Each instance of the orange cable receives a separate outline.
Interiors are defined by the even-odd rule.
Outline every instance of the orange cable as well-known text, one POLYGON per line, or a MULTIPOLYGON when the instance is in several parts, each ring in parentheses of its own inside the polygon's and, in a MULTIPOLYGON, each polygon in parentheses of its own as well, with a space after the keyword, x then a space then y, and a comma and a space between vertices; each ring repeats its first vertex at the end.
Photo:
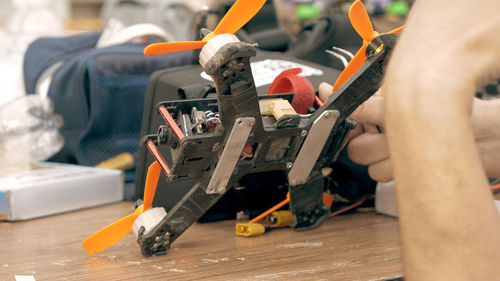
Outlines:
POLYGON ((324 103, 319 97, 315 95, 314 99, 317 106, 320 107, 324 105, 324 103))
POLYGON ((500 190, 500 183, 497 184, 492 186, 490 186, 490 188, 493 192, 494 191, 500 190))
POLYGON ((256 217, 249 222, 250 223, 255 223, 263 219, 270 214, 283 206, 289 203, 290 199, 289 193, 287 193, 287 198, 273 207, 256 217))
POLYGON ((339 214, 343 213, 352 209, 362 204, 366 199, 367 198, 364 198, 359 201, 347 207, 337 211, 331 214, 330 213, 330 217, 335 216, 339 214))

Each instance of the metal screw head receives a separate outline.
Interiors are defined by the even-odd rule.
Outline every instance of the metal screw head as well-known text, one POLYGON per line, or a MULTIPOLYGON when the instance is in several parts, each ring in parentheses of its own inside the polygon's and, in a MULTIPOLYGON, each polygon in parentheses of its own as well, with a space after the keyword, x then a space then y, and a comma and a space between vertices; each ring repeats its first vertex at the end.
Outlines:
POLYGON ((135 204, 135 205, 134 209, 136 209, 141 205, 143 204, 143 200, 142 199, 138 199, 135 204))
POLYGON ((306 130, 302 130, 300 133, 301 136, 304 137, 307 135, 308 131, 306 130))
POLYGON ((166 181, 171 183, 176 181, 177 177, 176 176, 172 174, 168 174, 166 177, 166 181))
POLYGON ((327 113, 325 113, 324 117, 327 119, 331 117, 331 115, 328 111, 327 113))
POLYGON ((211 32, 210 30, 205 28, 201 28, 200 32, 201 38, 205 37, 207 35, 211 32))
POLYGON ((289 169, 291 169, 293 167, 293 163, 291 162, 287 162, 286 164, 286 168, 289 169))

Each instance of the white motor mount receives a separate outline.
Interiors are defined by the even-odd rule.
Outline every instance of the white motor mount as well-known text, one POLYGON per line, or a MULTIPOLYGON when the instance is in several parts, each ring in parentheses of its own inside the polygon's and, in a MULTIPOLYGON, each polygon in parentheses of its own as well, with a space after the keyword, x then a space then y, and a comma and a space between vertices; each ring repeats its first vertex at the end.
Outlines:
POLYGON ((167 213, 163 207, 155 207, 144 212, 138 216, 134 223, 132 227, 132 231, 137 239, 139 235, 139 231, 143 226, 144 228, 143 236, 149 234, 152 229, 158 225, 161 221, 167 214, 167 213))
POLYGON ((224 34, 220 34, 209 40, 202 49, 199 56, 199 62, 201 66, 205 69, 205 66, 208 61, 216 54, 221 47, 227 44, 232 43, 240 42, 240 41, 235 35, 228 33, 224 34))

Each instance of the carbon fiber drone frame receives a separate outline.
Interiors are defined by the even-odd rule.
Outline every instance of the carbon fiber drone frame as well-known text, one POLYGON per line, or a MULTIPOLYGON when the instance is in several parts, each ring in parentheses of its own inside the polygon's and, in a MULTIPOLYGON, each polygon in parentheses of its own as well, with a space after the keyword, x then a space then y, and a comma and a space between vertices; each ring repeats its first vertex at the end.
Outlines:
MULTIPOLYGON (((165 254, 173 242, 214 204, 228 189, 238 186, 238 181, 245 175, 259 172, 280 170, 287 174, 290 196, 290 210, 295 217, 294 230, 305 230, 317 227, 329 216, 329 211, 323 203, 323 182, 321 169, 335 161, 345 144, 346 137, 355 124, 347 118, 354 110, 378 90, 386 63, 397 38, 395 34, 384 34, 374 40, 367 49, 368 57, 362 68, 337 90, 324 105, 318 108, 311 115, 301 115, 299 120, 283 118, 275 122, 261 116, 258 97, 250 66, 250 57, 256 55, 253 46, 242 42, 232 42, 221 44, 203 64, 205 71, 213 78, 217 92, 217 99, 205 99, 170 101, 161 102, 158 106, 158 111, 164 118, 167 124, 160 127, 157 134, 144 136, 142 140, 160 164, 169 182, 197 179, 198 181, 158 224, 145 234, 143 226, 138 233, 138 242, 144 256, 165 254), (186 125, 184 119, 192 107, 219 112, 221 124, 210 132, 186 136, 187 129, 180 129, 186 125), (157 149, 158 144, 170 146, 172 157, 170 166, 157 149), (240 157, 244 148, 252 146, 252 158, 240 157)), ((290 95, 278 95, 290 99, 290 95)))

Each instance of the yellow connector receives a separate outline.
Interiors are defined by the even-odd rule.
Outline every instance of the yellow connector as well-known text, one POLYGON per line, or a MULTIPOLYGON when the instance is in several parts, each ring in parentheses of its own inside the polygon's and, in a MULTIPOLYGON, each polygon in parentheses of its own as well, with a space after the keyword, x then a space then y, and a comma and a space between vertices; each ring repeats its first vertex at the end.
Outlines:
POLYGON ((280 100, 284 100, 281 98, 271 98, 267 99, 263 99, 259 100, 259 104, 260 110, 262 116, 273 116, 272 111, 271 113, 270 107, 271 103, 280 100))
POLYGON ((111 169, 128 170, 134 166, 134 161, 135 161, 133 156, 131 153, 125 152, 108 159, 96 165, 97 168, 111 169))
POLYGON ((236 226, 236 234, 238 235, 250 237, 251 236, 256 236, 265 233, 265 228, 262 224, 254 223, 237 223, 236 226))
POLYGON ((294 217, 290 211, 286 210, 282 210, 280 211, 276 211, 271 214, 271 220, 272 220, 271 224, 274 224, 280 226, 284 226, 292 224, 294 220, 294 217))
POLYGON ((280 99, 276 99, 269 104, 269 109, 272 113, 276 120, 278 120, 282 117, 286 115, 298 115, 295 111, 291 105, 288 100, 280 99))

